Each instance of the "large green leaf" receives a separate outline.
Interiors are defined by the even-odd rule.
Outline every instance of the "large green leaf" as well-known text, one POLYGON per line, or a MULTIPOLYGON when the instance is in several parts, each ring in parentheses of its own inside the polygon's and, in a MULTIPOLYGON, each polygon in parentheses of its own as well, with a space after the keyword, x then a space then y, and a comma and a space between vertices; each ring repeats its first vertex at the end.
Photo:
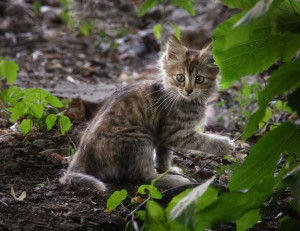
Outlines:
POLYGON ((200 185, 195 188, 188 194, 179 201, 172 209, 170 213, 170 217, 175 220, 179 222, 192 229, 193 228, 194 218, 198 205, 200 208, 198 209, 200 209, 205 207, 215 199, 214 197, 214 191, 210 192, 213 196, 210 197, 213 199, 206 202, 201 201, 199 202, 200 204, 197 203, 199 199, 207 191, 210 185, 214 180, 216 176, 214 176, 208 180, 204 183, 200 185))
POLYGON ((247 10, 253 7, 259 0, 222 0, 222 3, 232 8, 237 8, 245 10, 247 10))
POLYGON ((232 28, 235 23, 243 17, 245 13, 238 14, 221 24, 215 29, 213 36, 213 52, 216 63, 220 68, 222 76, 222 83, 225 87, 230 85, 234 81, 246 75, 253 74, 266 70, 278 59, 280 58, 285 61, 291 60, 295 55, 300 46, 300 34, 293 33, 294 29, 300 22, 300 17, 296 15, 288 0, 287 0, 274 10, 259 18, 250 22, 246 25, 232 28), (281 32, 285 30, 285 34, 281 32), (283 18, 286 20, 279 20, 283 18))
POLYGON ((296 60, 296 61, 283 65, 276 71, 272 74, 268 81, 267 87, 259 94, 259 99, 258 103, 260 108, 251 116, 249 121, 244 131, 243 136, 244 140, 250 136, 257 128, 257 126, 264 116, 266 107, 267 107, 269 102, 276 96, 286 91, 295 89, 300 86, 300 77, 299 79, 300 71, 300 59, 296 60))
POLYGON ((297 112, 298 117, 300 117, 300 105, 299 101, 300 97, 300 87, 298 87, 295 91, 288 96, 288 103, 287 105, 295 111, 297 112))
POLYGON ((257 223, 261 218, 259 214, 260 210, 261 209, 254 209, 256 210, 252 210, 243 215, 238 221, 237 219, 237 231, 243 231, 247 230, 257 223))
POLYGON ((264 15, 269 11, 271 11, 277 8, 284 0, 270 0, 272 1, 259 0, 238 22, 234 25, 234 27, 247 24, 248 23, 251 21, 264 15))
POLYGON ((169 229, 169 225, 168 227, 167 220, 165 214, 165 212, 161 206, 155 202, 151 200, 147 202, 147 212, 143 230, 146 231, 159 231, 157 230, 164 231, 168 231, 169 229))
POLYGON ((233 172, 232 176, 228 184, 230 191, 235 191, 247 189, 251 188, 252 186, 256 184, 264 178, 273 177, 277 166, 278 161, 282 152, 293 152, 300 153, 300 130, 295 125, 288 123, 283 123, 277 128, 262 137, 252 148, 249 155, 243 164, 233 172))
POLYGON ((223 193, 217 200, 207 207, 201 211, 197 212, 195 219, 195 230, 204 230, 205 228, 209 228, 215 223, 225 223, 235 221, 241 218, 242 216, 250 211, 261 207, 265 200, 268 198, 272 191, 274 183, 274 178, 266 179, 259 184, 253 187, 247 192, 235 192, 223 193))
POLYGON ((284 177, 283 181, 290 189, 293 196, 294 206, 298 213, 299 211, 300 213, 300 166, 299 164, 296 168, 291 171, 284 177))

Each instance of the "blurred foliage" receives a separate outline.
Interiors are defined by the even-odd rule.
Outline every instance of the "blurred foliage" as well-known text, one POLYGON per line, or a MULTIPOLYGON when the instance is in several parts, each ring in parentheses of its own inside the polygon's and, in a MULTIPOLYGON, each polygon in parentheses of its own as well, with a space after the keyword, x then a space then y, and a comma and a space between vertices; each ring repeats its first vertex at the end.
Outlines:
POLYGON ((172 1, 164 0, 144 0, 139 9, 139 13, 142 17, 144 15, 155 7, 157 6, 157 7, 161 6, 162 10, 163 17, 162 17, 161 21, 153 26, 153 30, 154 36, 158 39, 160 39, 162 35, 164 30, 166 30, 169 28, 172 28, 174 35, 178 38, 176 39, 180 40, 180 30, 178 25, 173 23, 168 22, 166 19, 166 7, 170 5, 174 7, 178 7, 183 9, 187 11, 190 15, 195 16, 195 9, 193 5, 194 0, 184 0, 186 1, 178 0, 170 0, 172 1))

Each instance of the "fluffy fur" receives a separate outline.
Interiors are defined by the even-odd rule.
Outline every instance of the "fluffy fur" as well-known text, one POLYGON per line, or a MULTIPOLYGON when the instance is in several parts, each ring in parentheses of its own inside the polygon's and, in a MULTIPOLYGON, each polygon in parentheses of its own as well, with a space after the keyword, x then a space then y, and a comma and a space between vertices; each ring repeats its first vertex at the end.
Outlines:
MULTIPOLYGON (((202 50, 190 50, 182 46, 173 35, 167 45, 166 50, 160 60, 160 68, 162 76, 162 81, 148 81, 125 87, 114 93, 100 110, 83 135, 80 145, 71 162, 65 175, 60 179, 61 183, 73 186, 86 186, 102 190, 106 189, 103 182, 149 182, 158 176, 157 170, 166 172, 171 166, 171 154, 170 147, 198 150, 207 153, 218 155, 230 154, 234 147, 233 142, 226 137, 198 133, 193 129, 205 118, 206 100, 217 90, 217 79, 218 69, 214 64, 209 47, 202 50), (154 149, 157 153, 154 161, 153 154, 154 149)), ((168 174, 156 182, 158 186, 169 188, 190 183, 190 181, 182 176, 168 174)))

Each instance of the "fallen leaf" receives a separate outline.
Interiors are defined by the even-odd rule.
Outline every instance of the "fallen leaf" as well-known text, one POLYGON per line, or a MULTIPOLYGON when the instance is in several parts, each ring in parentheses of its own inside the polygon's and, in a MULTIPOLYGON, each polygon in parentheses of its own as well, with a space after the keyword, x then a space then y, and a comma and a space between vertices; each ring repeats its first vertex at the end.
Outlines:
POLYGON ((13 198, 17 201, 23 201, 26 197, 26 193, 24 190, 19 197, 18 196, 17 198, 14 190, 12 186, 11 188, 11 194, 13 198))
POLYGON ((145 200, 145 199, 139 196, 135 197, 131 199, 131 203, 136 204, 140 204, 144 202, 145 200))
POLYGON ((105 214, 109 214, 111 211, 111 209, 110 211, 107 207, 104 211, 105 214))

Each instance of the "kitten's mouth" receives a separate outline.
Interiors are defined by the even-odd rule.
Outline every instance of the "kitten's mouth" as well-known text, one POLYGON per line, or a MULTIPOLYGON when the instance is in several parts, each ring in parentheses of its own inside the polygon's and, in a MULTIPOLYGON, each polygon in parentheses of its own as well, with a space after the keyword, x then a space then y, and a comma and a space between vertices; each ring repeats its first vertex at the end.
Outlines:
POLYGON ((194 95, 185 95, 181 93, 182 98, 183 98, 188 101, 191 101, 195 99, 196 98, 198 98, 194 95))

